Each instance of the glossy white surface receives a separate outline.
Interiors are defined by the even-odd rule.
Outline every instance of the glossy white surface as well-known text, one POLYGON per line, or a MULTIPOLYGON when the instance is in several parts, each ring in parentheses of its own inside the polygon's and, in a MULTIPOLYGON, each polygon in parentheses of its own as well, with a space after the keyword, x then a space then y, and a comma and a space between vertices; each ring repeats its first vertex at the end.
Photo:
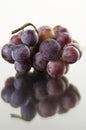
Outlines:
MULTIPOLYGON (((9 34, 11 30, 16 28, 29 21, 33 23, 38 27, 42 25, 49 25, 53 27, 55 25, 60 24, 68 28, 73 38, 80 42, 80 44, 84 49, 86 46, 86 14, 85 16, 86 8, 86 0, 71 0, 73 1, 68 0, 62 1, 64 0, 42 0, 44 1, 36 0, 37 1, 31 0, 14 0, 16 1, 8 0, 0 0, 0 48, 6 43, 9 41, 10 34, 9 34)), ((86 53, 85 48, 83 54, 83 55, 80 61, 73 65, 71 65, 70 69, 67 75, 66 75, 70 82, 74 84, 78 89, 81 95, 81 99, 79 104, 74 108, 69 111, 68 113, 60 115, 56 114, 56 115, 49 118, 43 118, 38 115, 37 114, 33 121, 29 122, 21 121, 23 120, 13 119, 10 117, 10 113, 14 113, 19 114, 19 109, 12 108, 9 104, 7 104, 0 98, 0 130, 29 130, 27 129, 34 130, 82 130, 86 130, 86 53)), ((14 67, 3 60, 0 54, 0 94, 3 87, 4 87, 4 83, 7 78, 7 77, 16 75, 15 74, 15 72, 14 67)))

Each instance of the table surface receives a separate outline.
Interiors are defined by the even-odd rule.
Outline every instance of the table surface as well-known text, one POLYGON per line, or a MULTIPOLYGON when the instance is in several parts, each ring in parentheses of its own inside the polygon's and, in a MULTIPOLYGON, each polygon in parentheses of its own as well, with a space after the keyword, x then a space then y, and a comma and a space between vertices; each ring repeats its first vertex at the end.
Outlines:
MULTIPOLYGON (((14 108, 8 103, 4 102, 0 96, 0 130, 8 130, 6 129, 13 130, 22 130, 26 129, 35 130, 48 130, 46 129, 53 130, 86 130, 86 94, 86 53, 84 50, 81 60, 76 63, 72 65, 70 65, 70 69, 67 75, 65 76, 68 78, 69 82, 75 85, 78 90, 80 94, 81 98, 79 102, 75 107, 71 108, 68 112, 61 114, 56 113, 56 114, 50 117, 45 118, 38 115, 37 113, 36 115, 32 121, 26 121, 19 119, 15 118, 11 118, 10 114, 12 113, 20 115, 20 108, 14 108)), ((3 60, 0 55, 0 93, 1 95, 1 92, 4 87, 4 83, 8 77, 13 76, 15 76, 16 71, 15 73, 14 67, 15 66, 11 65, 3 60)))

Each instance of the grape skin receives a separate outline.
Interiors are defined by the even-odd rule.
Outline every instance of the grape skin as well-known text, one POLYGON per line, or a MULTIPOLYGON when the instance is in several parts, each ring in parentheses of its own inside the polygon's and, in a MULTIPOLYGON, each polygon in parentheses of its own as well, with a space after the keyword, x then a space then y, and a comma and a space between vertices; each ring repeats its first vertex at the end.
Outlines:
POLYGON ((2 48, 1 53, 2 57, 7 61, 8 61, 8 62, 13 64, 14 62, 14 61, 12 57, 12 50, 14 49, 15 45, 13 44, 5 44, 2 48))
POLYGON ((15 61, 14 66, 15 66, 15 70, 19 73, 21 74, 25 74, 25 73, 29 72, 30 68, 31 70, 31 65, 29 64, 20 63, 15 61))
POLYGON ((15 60, 13 61, 21 62, 25 62, 29 60, 30 58, 30 51, 28 47, 22 44, 20 45, 18 45, 13 49, 12 54, 12 58, 15 60))
POLYGON ((70 64, 72 64, 76 62, 79 58, 80 55, 78 49, 72 46, 68 46, 64 48, 62 55, 62 59, 66 62, 70 64))
POLYGON ((70 42, 72 43, 65 45, 67 46, 64 46, 64 50, 65 48, 65 47, 70 46, 72 46, 76 48, 77 50, 78 48, 79 54, 79 60, 81 58, 82 54, 82 49, 81 51, 79 44, 75 41, 70 42))
POLYGON ((49 61, 50 60, 55 60, 59 58, 60 57, 61 49, 61 48, 59 44, 56 40, 52 39, 48 39, 44 41, 43 41, 40 46, 39 50, 42 55, 43 56, 45 60, 49 61))
POLYGON ((10 43, 13 43, 17 45, 20 44, 22 44, 22 42, 20 38, 19 39, 18 35, 13 35, 10 40, 10 43))
POLYGON ((56 33, 61 32, 68 32, 68 30, 64 27, 60 25, 58 25, 53 28, 53 29, 55 33, 56 36, 56 33))
POLYGON ((58 61, 49 61, 47 65, 47 71, 50 76, 54 78, 59 78, 63 76, 65 74, 66 70, 66 63, 65 62, 61 60, 56 60, 58 61))
POLYGON ((36 70, 41 71, 45 71, 46 69, 47 63, 46 59, 45 61, 44 59, 40 52, 36 53, 36 54, 33 58, 33 65, 36 70))
POLYGON ((62 49, 63 49, 65 45, 70 43, 72 39, 71 38, 69 34, 70 33, 64 32, 59 32, 57 33, 56 34, 56 40, 60 45, 62 49))
POLYGON ((33 30, 26 30, 22 32, 21 36, 21 40, 24 44, 28 46, 28 47, 33 46, 36 44, 37 44, 38 40, 38 36, 37 32, 36 32, 33 30))
POLYGON ((38 29, 39 41, 41 41, 41 42, 47 39, 53 38, 51 39, 55 38, 55 36, 54 32, 52 28, 48 26, 43 26, 38 29))

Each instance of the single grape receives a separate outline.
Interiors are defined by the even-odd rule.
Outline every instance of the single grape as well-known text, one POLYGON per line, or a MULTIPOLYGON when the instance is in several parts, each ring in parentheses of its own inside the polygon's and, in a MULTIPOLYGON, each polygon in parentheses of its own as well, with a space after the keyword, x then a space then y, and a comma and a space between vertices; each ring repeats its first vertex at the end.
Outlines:
POLYGON ((72 46, 76 48, 77 50, 78 48, 79 54, 79 59, 80 59, 82 55, 82 51, 80 47, 78 42, 74 41, 70 42, 72 43, 66 45, 65 47, 64 45, 64 49, 68 46, 72 46))
POLYGON ((45 71, 46 69, 47 63, 46 59, 45 61, 44 59, 40 52, 38 52, 38 54, 37 52, 33 58, 33 65, 36 70, 41 71, 45 71))
POLYGON ((74 63, 78 60, 79 60, 79 56, 80 56, 78 49, 73 46, 68 46, 64 48, 62 55, 62 59, 69 64, 73 64, 74 63))
POLYGON ((65 74, 66 70, 66 63, 65 62, 61 60, 56 60, 58 61, 49 61, 47 65, 47 71, 50 76, 54 78, 59 78, 63 76, 65 74))
POLYGON ((68 32, 68 30, 64 27, 60 25, 56 25, 53 29, 55 33, 56 36, 56 33, 61 32, 68 32))
POLYGON ((31 64, 27 64, 21 63, 15 61, 14 63, 15 69, 19 74, 23 74, 28 73, 31 68, 31 64))
POLYGON ((10 40, 10 43, 13 43, 17 45, 20 44, 22 44, 22 42, 20 38, 19 39, 18 35, 13 35, 10 40))
POLYGON ((13 44, 5 44, 2 48, 1 53, 2 57, 7 61, 10 63, 14 63, 14 61, 12 57, 12 50, 14 49, 15 45, 13 44))
POLYGON ((52 78, 48 81, 47 86, 47 90, 49 95, 54 96, 60 96, 65 92, 66 88, 67 88, 65 83, 64 80, 60 79, 56 79, 52 78))
POLYGON ((28 47, 22 44, 19 44, 21 45, 17 45, 13 50, 12 53, 12 57, 15 61, 20 62, 25 62, 29 60, 30 58, 30 51, 28 47))
POLYGON ((38 29, 39 41, 43 41, 47 39, 54 38, 55 38, 54 32, 52 28, 48 26, 43 26, 38 29))
POLYGON ((36 114, 36 110, 35 105, 34 103, 30 101, 30 102, 27 103, 21 107, 21 111, 22 119, 26 121, 30 121, 34 118, 36 114))
POLYGON ((29 47, 32 46, 36 45, 38 41, 38 35, 36 31, 32 30, 26 30, 22 32, 21 39, 22 42, 29 47))
POLYGON ((39 101, 38 106, 37 104, 38 112, 40 115, 40 116, 44 117, 48 117, 53 115, 56 114, 58 106, 57 102, 55 98, 51 96, 52 97, 47 97, 39 101))
POLYGON ((44 41, 43 41, 40 46, 39 50, 41 53, 44 59, 48 61, 51 60, 55 60, 59 58, 61 53, 61 48, 59 44, 56 40, 52 39, 48 39, 44 41))
POLYGON ((56 40, 60 45, 62 49, 63 49, 65 45, 70 43, 71 42, 71 38, 69 34, 70 33, 64 32, 57 32, 56 35, 56 40))

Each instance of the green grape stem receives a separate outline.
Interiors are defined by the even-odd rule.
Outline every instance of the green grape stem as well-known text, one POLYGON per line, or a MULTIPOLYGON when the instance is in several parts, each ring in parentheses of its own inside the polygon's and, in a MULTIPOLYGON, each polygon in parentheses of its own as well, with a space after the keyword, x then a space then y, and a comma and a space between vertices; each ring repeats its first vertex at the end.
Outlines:
POLYGON ((27 23, 17 29, 14 30, 10 33, 12 34, 16 33, 22 30, 26 27, 28 26, 32 26, 38 34, 38 31, 36 27, 31 23, 27 23))
POLYGON ((14 114, 10 114, 11 117, 14 118, 20 119, 24 120, 21 116, 14 114))

